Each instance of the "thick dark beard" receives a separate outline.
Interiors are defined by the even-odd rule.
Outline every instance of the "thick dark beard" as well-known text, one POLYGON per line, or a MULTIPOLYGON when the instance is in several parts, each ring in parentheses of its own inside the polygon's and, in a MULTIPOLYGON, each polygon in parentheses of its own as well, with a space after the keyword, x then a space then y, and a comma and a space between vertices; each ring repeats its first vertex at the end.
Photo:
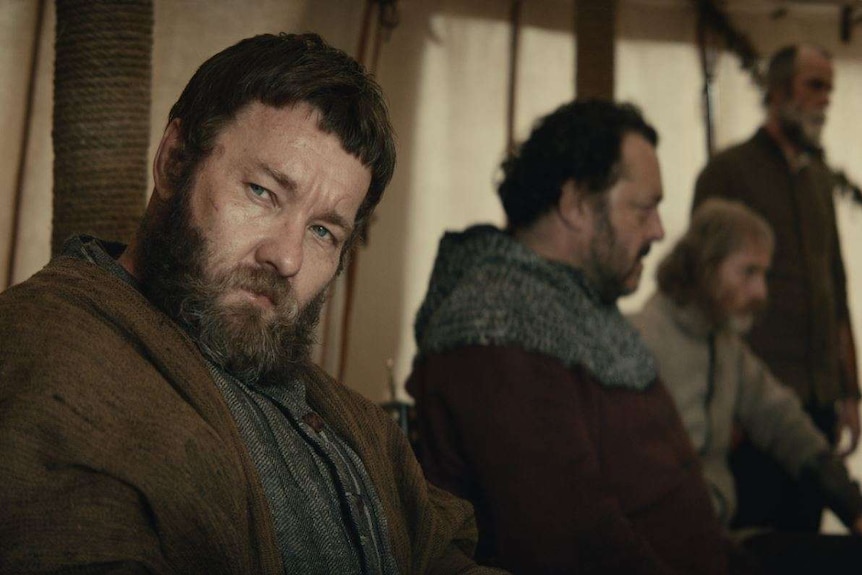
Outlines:
MULTIPOLYGON (((616 303, 620 297, 628 295, 634 291, 625 285, 626 277, 634 271, 634 266, 628 270, 615 269, 616 263, 617 236, 610 219, 610 212, 607 197, 601 197, 596 199, 595 233, 589 245, 591 262, 590 269, 590 275, 592 279, 592 285, 598 295, 601 302, 608 305, 616 303)), ((650 244, 647 244, 639 250, 635 265, 650 252, 650 244)))
POLYGON ((163 221, 146 215, 140 229, 136 267, 145 295, 186 330, 209 359, 243 382, 253 383, 264 377, 287 376, 296 366, 309 360, 311 346, 315 341, 315 331, 326 296, 326 287, 297 313, 295 299, 286 281, 273 270, 247 267, 237 268, 208 277, 206 270, 210 255, 207 241, 192 224, 188 190, 172 194, 163 221), (244 287, 268 297, 273 303, 272 318, 267 320, 262 311, 251 303, 231 305, 220 304, 220 298, 236 287, 244 287))
POLYGON ((617 241, 616 234, 611 223, 607 197, 602 196, 595 199, 595 232, 590 245, 590 253, 591 263, 589 274, 592 280, 592 285, 602 302, 606 304, 614 304, 625 292, 622 281, 611 267, 611 260, 617 241))

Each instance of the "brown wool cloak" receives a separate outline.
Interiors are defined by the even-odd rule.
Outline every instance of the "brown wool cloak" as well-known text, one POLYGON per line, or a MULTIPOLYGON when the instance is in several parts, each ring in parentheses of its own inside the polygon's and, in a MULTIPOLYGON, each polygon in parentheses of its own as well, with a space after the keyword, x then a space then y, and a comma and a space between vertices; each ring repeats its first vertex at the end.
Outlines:
MULTIPOLYGON (((32 278, 0 295, 0 573, 45 572, 77 567, 98 571, 174 573, 280 573, 282 569, 271 519, 260 481, 228 408, 210 376, 203 357, 183 331, 130 286, 91 263, 60 257, 32 278)), ((427 484, 403 435, 386 413, 310 365, 307 376, 309 403, 360 455, 380 497, 396 562, 402 573, 480 573, 469 558, 476 536, 471 506, 427 484)))

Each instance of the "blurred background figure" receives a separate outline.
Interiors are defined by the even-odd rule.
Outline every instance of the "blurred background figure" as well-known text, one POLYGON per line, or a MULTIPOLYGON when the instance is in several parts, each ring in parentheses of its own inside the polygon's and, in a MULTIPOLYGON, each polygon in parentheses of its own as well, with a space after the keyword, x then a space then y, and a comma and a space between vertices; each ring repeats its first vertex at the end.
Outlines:
MULTIPOLYGON (((766 275, 773 255, 774 238, 767 222, 740 203, 711 198, 696 210, 690 228, 658 267, 658 290, 632 320, 657 359, 660 378, 669 390, 702 463, 715 512, 725 527, 729 527, 736 510, 736 493, 727 458, 734 440, 734 423, 738 424, 752 442, 799 483, 812 500, 824 501, 855 535, 862 535, 862 496, 857 485, 851 481, 841 458, 834 454, 826 439, 802 409, 797 396, 776 379, 742 339, 755 322, 755 316, 764 309, 767 299, 766 275)), ((862 563, 862 538, 828 537, 808 533, 788 539, 780 534, 745 540, 765 564, 782 572, 830 572, 841 567, 862 563)))
MULTIPOLYGON (((850 441, 843 456, 855 450, 859 439, 858 388, 855 353, 845 286, 846 280, 837 231, 833 200, 834 176, 824 161, 820 140, 833 87, 833 64, 829 53, 813 45, 794 45, 779 50, 770 60, 764 101, 767 119, 752 139, 726 150, 710 161, 697 180, 693 207, 714 196, 742 201, 769 222, 775 234, 775 255, 767 279, 772 302, 747 337, 754 354, 762 358, 778 379, 797 394, 810 418, 834 447, 839 440, 839 429, 848 429, 850 441)), ((796 481, 746 439, 731 453, 731 467, 738 484, 738 510, 734 526, 765 525, 792 531, 818 531, 822 508, 796 481)))
POLYGON ((503 165, 505 176, 498 190, 507 218, 507 227, 477 226, 443 236, 428 291, 415 323, 418 352, 407 388, 416 400, 422 450, 419 458, 431 482, 471 501, 476 509, 480 535, 477 559, 519 573, 727 573, 727 558, 721 527, 713 514, 697 458, 666 389, 658 382, 652 354, 617 308, 618 297, 636 291, 642 275, 642 259, 665 232, 657 209, 664 196, 656 150, 657 134, 634 107, 595 100, 571 102, 539 120, 530 136, 503 165))
POLYGON ((736 509, 735 486, 726 460, 733 442, 733 424, 737 421, 754 444, 794 477, 805 477, 809 487, 828 503, 849 528, 862 535, 862 499, 857 486, 851 483, 841 460, 833 454, 825 437, 813 424, 793 392, 781 384, 742 339, 755 322, 755 316, 765 308, 767 299, 766 275, 773 255, 773 233, 764 220, 738 202, 711 199, 697 209, 690 228, 658 268, 658 290, 631 319, 658 360, 660 376, 672 395, 696 450, 700 455, 717 515, 728 527, 736 509))

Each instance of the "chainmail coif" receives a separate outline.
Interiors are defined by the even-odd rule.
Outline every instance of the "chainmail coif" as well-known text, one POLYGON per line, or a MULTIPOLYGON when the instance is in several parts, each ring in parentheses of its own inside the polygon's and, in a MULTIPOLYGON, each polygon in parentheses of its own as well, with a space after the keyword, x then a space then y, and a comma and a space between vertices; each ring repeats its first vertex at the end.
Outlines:
POLYGON ((420 357, 469 345, 508 345, 554 357, 568 367, 582 366, 606 386, 644 390, 656 377, 655 360, 634 329, 620 313, 615 304, 603 304, 578 270, 564 264, 545 260, 507 234, 490 225, 478 225, 459 233, 447 232, 441 240, 428 291, 417 317, 414 330, 420 357))

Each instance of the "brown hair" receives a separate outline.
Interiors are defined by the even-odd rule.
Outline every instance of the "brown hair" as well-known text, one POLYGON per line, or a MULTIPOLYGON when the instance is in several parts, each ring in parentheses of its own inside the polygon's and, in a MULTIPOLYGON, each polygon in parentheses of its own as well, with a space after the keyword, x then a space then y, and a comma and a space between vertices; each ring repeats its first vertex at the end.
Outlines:
POLYGON ((660 264, 657 273, 659 290, 681 306, 696 301, 707 305, 707 288, 714 284, 716 271, 726 258, 748 244, 754 242, 766 242, 771 248, 774 244, 774 234, 768 222, 758 214, 739 202, 713 198, 704 202, 694 213, 688 230, 660 264))
POLYGON ((370 218, 393 174, 396 158, 394 138, 386 103, 379 85, 363 67, 342 51, 330 46, 319 35, 311 34, 265 34, 243 40, 208 59, 195 73, 170 111, 169 120, 180 119, 182 141, 176 157, 177 169, 171 183, 176 189, 184 189, 190 182, 199 163, 208 156, 219 133, 243 107, 254 101, 278 108, 304 102, 316 108, 321 113, 320 128, 325 132, 335 134, 346 151, 359 159, 371 172, 371 184, 356 216, 354 235, 363 234, 370 218))

